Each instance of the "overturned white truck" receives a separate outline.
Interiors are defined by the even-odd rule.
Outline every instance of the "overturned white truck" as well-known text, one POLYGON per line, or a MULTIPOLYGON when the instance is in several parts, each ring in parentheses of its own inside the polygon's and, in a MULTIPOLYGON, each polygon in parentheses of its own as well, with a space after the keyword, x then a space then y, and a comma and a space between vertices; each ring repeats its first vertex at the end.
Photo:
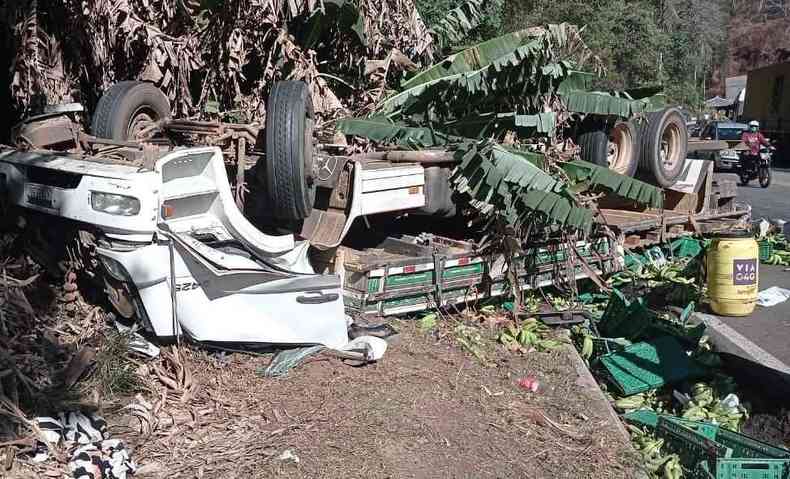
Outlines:
POLYGON ((60 258, 67 257, 104 289, 111 304, 123 318, 139 321, 159 337, 186 335, 197 341, 230 343, 321 344, 340 349, 348 340, 345 311, 355 314, 387 315, 456 304, 534 287, 605 274, 620 269, 623 241, 637 237, 649 242, 685 233, 685 226, 714 221, 711 227, 738 220, 749 211, 735 207, 727 185, 715 186, 711 171, 699 167, 689 193, 675 192, 670 212, 605 208, 601 214, 615 225, 620 237, 601 237, 585 242, 535 244, 506 261, 503 253, 481 253, 475 244, 431 235, 390 234, 375 240, 376 230, 367 230, 367 246, 340 246, 356 219, 409 214, 435 218, 454 217, 456 209, 447 179, 455 160, 443 152, 388 151, 347 156, 334 155, 313 140, 311 101, 303 82, 277 83, 268 101, 266 127, 171 119, 166 98, 152 84, 124 81, 109 89, 99 103, 88 134, 73 120, 74 108, 64 108, 27 120, 15 132, 15 147, 0 150, 0 196, 20 219, 31 255, 55 272, 60 258), (254 166, 247 217, 266 218, 259 229, 239 210, 228 177, 229 162, 238 187, 244 184, 247 166, 254 166), (177 146, 196 142, 207 146, 177 146))

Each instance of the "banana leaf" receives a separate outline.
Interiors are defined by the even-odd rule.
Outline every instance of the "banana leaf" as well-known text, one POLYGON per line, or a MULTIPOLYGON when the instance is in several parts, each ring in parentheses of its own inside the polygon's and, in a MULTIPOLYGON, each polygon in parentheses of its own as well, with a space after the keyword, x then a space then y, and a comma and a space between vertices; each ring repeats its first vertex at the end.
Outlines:
POLYGON ((536 213, 553 223, 589 232, 593 223, 592 211, 575 206, 572 196, 563 182, 540 169, 535 163, 540 162, 540 154, 528 152, 514 152, 488 141, 466 142, 458 147, 455 154, 460 163, 451 176, 451 182, 457 191, 470 197, 469 204, 485 216, 502 216, 509 224, 521 229, 536 213))
POLYGON ((506 113, 488 113, 477 115, 473 115, 457 120, 442 122, 442 129, 449 133, 460 137, 481 139, 495 137, 507 131, 517 131, 524 137, 530 136, 535 133, 552 135, 557 125, 557 117, 555 112, 540 113, 533 115, 521 114, 514 112, 506 113))
POLYGON ((654 104, 654 96, 647 99, 640 99, 636 100, 622 96, 616 96, 605 92, 571 91, 564 90, 558 92, 562 97, 566 106, 569 111, 577 113, 605 115, 613 115, 625 118, 629 118, 635 114, 657 109, 654 104))
MULTIPOLYGON (((469 109, 469 99, 475 104, 485 103, 492 97, 502 98, 509 95, 518 98, 528 93, 530 106, 542 104, 540 94, 549 92, 574 70, 576 63, 572 60, 580 55, 577 51, 586 51, 575 26, 562 24, 517 31, 486 41, 453 55, 421 72, 402 84, 402 90, 384 99, 375 109, 378 114, 391 115, 411 106, 420 105, 412 111, 426 111, 426 105, 432 102, 443 105, 449 109, 469 109), (445 100, 442 96, 450 97, 445 100)), ((588 79, 578 72, 576 84, 584 84, 588 79)))
POLYGON ((571 184, 584 184, 586 188, 602 188, 624 198, 632 200, 651 207, 660 208, 663 204, 663 194, 661 189, 636 179, 622 175, 600 166, 580 160, 575 160, 561 165, 568 177, 571 184))
POLYGON ((461 42, 466 36, 470 32, 481 23, 485 19, 484 0, 468 0, 453 10, 451 10, 429 30, 431 34, 441 49, 451 45, 461 42))
MULTIPOLYGON (((420 84, 389 97, 380 103, 376 109, 377 114, 391 115, 401 113, 431 111, 430 105, 435 105, 448 110, 468 110, 472 107, 505 96, 519 97, 520 103, 528 103, 530 107, 543 103, 540 99, 542 95, 551 91, 553 82, 542 70, 545 63, 543 56, 545 49, 540 41, 532 41, 496 59, 488 65, 480 69, 446 76, 420 84)), ((552 70, 551 77, 557 73, 552 70)), ((558 64, 560 69, 565 64, 558 64)))
POLYGON ((400 85, 403 91, 428 82, 452 75, 479 70, 487 66, 497 59, 513 51, 517 48, 534 39, 536 35, 534 29, 527 29, 517 31, 488 40, 449 56, 417 74, 400 85))
POLYGON ((336 129, 344 134, 362 137, 381 143, 393 143, 414 148, 426 148, 446 145, 449 143, 463 140, 426 127, 412 127, 391 122, 383 118, 345 118, 338 121, 336 129))

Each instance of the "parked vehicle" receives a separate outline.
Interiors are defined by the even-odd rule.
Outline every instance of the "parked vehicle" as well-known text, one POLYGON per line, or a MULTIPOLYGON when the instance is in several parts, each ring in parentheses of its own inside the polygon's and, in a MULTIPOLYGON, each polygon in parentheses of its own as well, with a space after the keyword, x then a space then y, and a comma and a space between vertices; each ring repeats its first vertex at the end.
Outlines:
POLYGON ((716 169, 720 171, 731 171, 736 170, 739 166, 740 157, 738 153, 734 148, 741 140, 741 136, 744 131, 748 130, 748 125, 729 121, 714 121, 707 125, 699 137, 704 141, 723 141, 727 143, 727 148, 722 150, 709 152, 707 159, 714 160, 716 169))
MULTIPOLYGON (((759 183, 762 188, 766 188, 770 185, 771 179, 771 167, 773 159, 774 147, 768 147, 761 147, 758 161, 744 161, 745 159, 741 157, 739 172, 741 186, 747 186, 751 180, 759 179, 759 183)), ((742 157, 749 152, 741 152, 742 157)))

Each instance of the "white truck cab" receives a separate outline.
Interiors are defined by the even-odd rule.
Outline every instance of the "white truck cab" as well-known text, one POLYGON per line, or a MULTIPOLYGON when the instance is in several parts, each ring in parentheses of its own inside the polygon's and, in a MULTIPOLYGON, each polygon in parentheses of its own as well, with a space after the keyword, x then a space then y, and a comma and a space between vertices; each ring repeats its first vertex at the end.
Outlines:
MULTIPOLYGON (((18 207, 68 220, 95 236, 95 251, 103 269, 103 278, 108 296, 121 315, 138 317, 159 337, 169 337, 185 334, 196 340, 227 343, 321 344, 338 349, 348 341, 340 276, 333 274, 316 274, 308 259, 309 241, 292 235, 268 235, 255 228, 236 206, 227 177, 222 151, 216 147, 195 147, 161 151, 149 168, 96 158, 44 151, 19 151, 11 148, 0 152, 0 176, 7 201, 18 207)), ((419 164, 396 164, 383 161, 351 161, 350 198, 342 212, 341 233, 322 246, 329 247, 340 243, 354 220, 365 215, 424 206, 424 170, 419 164)))

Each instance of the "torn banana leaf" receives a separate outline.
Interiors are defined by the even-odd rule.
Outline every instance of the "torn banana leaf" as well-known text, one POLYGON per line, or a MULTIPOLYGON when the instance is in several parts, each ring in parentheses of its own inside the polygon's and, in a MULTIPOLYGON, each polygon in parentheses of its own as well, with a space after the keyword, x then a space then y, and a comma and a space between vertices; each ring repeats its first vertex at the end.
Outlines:
POLYGON ((573 26, 562 24, 515 32, 495 38, 458 53, 418 74, 403 84, 403 90, 383 100, 376 108, 376 114, 391 115, 408 111, 428 113, 433 105, 446 112, 459 110, 468 112, 473 106, 494 102, 509 98, 530 111, 545 104, 549 93, 576 67, 571 59, 579 48, 578 32, 573 26))
POLYGON ((460 163, 451 177, 451 182, 457 191, 470 197, 470 204, 485 216, 501 215, 511 225, 520 229, 537 213, 549 221, 561 225, 589 232, 593 223, 593 211, 577 207, 574 202, 564 183, 534 165, 540 162, 540 155, 536 153, 524 152, 515 153, 488 141, 464 143, 457 148, 455 155, 460 163))
POLYGON ((557 118, 556 113, 552 112, 530 115, 511 112, 509 113, 492 113, 476 115, 453 121, 448 121, 442 124, 443 129, 453 134, 467 138, 476 138, 480 139, 493 137, 510 130, 525 130, 529 133, 547 134, 552 135, 557 125, 557 118))
POLYGON ((467 34, 480 24, 485 19, 484 0, 468 0, 453 10, 451 10, 433 27, 429 31, 431 35, 436 41, 441 49, 463 41, 467 34))
POLYGON ((344 134, 357 136, 369 139, 379 143, 392 143, 402 146, 406 146, 414 148, 426 148, 447 145, 448 143, 461 141, 462 139, 450 136, 427 127, 412 127, 391 122, 383 118, 345 118, 338 121, 337 130, 344 134))
POLYGON ((568 110, 577 113, 605 115, 612 115, 624 118, 629 118, 635 114, 657 109, 655 103, 651 99, 640 99, 636 100, 621 96, 617 96, 604 92, 566 91, 560 93, 568 110))
POLYGON ((402 89, 406 90, 428 82, 452 75, 479 70, 489 65, 497 59, 512 52, 519 47, 535 39, 538 29, 524 29, 488 40, 449 56, 427 68, 401 84, 402 89))
POLYGON ((575 160, 561 165, 567 174, 571 184, 585 184, 587 188, 603 188, 624 198, 629 199, 654 208, 661 208, 663 204, 663 194, 660 188, 630 177, 622 175, 603 167, 580 160, 575 160))

